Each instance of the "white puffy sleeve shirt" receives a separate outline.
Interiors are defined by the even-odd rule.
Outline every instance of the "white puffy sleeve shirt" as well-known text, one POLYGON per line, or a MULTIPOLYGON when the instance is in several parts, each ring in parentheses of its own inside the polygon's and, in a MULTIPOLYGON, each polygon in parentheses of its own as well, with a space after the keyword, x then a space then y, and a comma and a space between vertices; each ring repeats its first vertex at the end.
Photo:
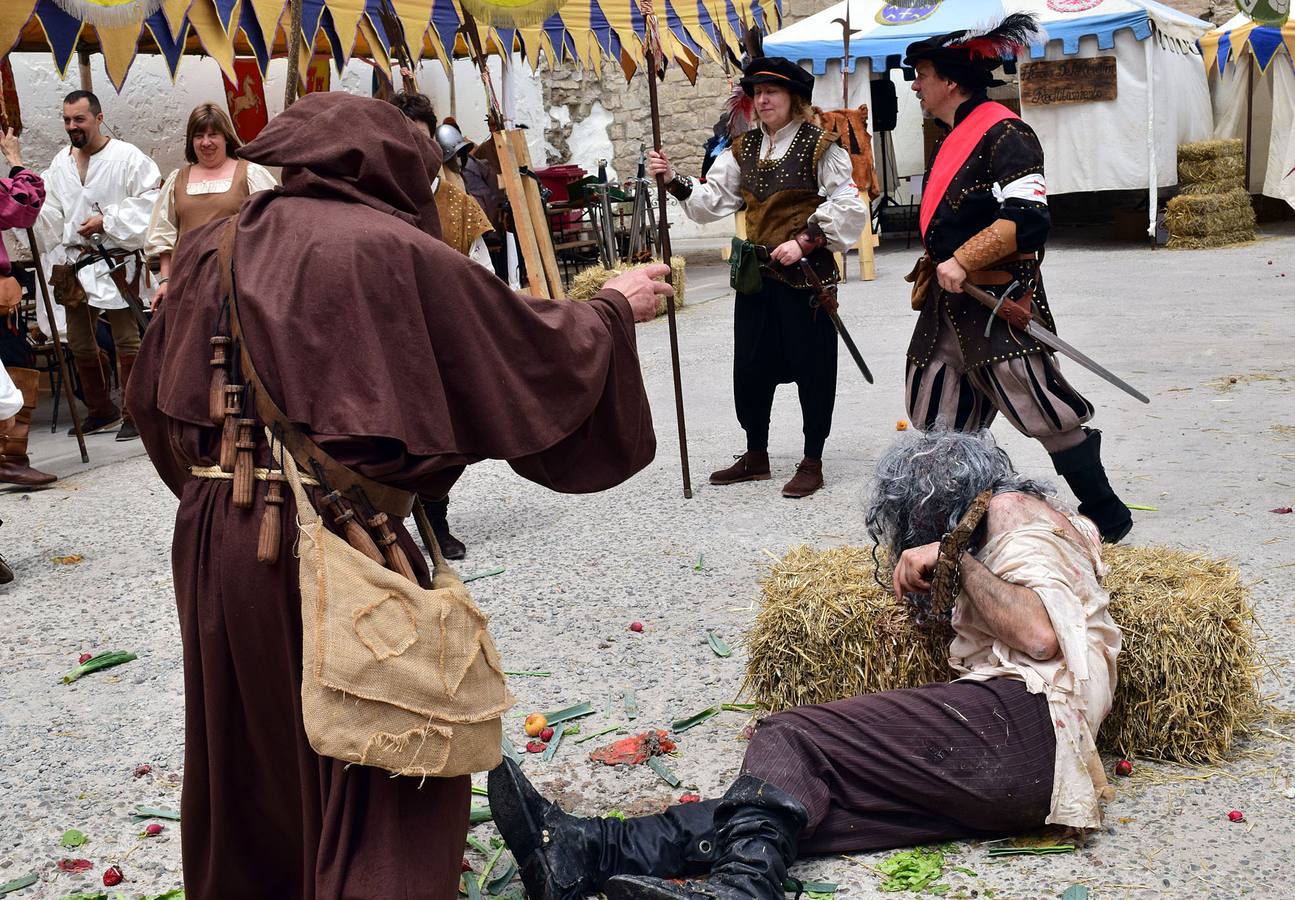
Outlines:
MULTIPOLYGON (((149 224, 158 198, 161 176, 157 164, 133 145, 114 138, 89 159, 84 184, 70 147, 60 151, 42 176, 47 190, 46 201, 35 228, 46 266, 75 262, 92 245, 76 231, 84 221, 96 215, 103 216, 103 244, 107 249, 140 250, 144 248, 149 224)), ((91 305, 100 309, 121 309, 127 306, 108 272, 108 264, 99 262, 79 270, 78 277, 91 305)), ((134 260, 127 264, 126 278, 134 278, 134 260)))
MULTIPOLYGON (((818 162, 816 173, 820 194, 824 199, 806 223, 813 222, 821 228, 832 251, 843 251, 857 242, 870 212, 870 206, 862 197, 854 181, 850 156, 841 146, 833 144, 828 146, 818 162)), ((703 224, 719 220, 740 210, 743 205, 740 168, 731 148, 722 152, 707 173, 706 181, 694 183, 692 194, 680 203, 686 215, 694 221, 703 224)), ((762 126, 761 159, 781 158, 788 150, 803 121, 795 119, 771 136, 762 126)))

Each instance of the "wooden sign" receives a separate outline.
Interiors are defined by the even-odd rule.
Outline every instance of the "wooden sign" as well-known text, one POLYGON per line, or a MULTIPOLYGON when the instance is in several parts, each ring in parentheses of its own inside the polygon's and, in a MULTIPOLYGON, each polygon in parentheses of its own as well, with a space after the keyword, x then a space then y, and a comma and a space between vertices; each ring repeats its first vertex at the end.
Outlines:
POLYGON ((1020 67, 1020 92, 1023 105, 1040 106, 1109 101, 1117 100, 1117 76, 1116 59, 1112 55, 1090 58, 1076 57, 1027 63, 1020 67))

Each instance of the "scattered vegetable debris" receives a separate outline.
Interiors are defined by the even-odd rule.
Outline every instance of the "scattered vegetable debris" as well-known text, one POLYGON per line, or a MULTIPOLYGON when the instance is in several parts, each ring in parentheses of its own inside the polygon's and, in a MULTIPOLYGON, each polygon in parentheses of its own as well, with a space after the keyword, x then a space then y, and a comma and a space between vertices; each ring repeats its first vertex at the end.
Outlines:
POLYGON ((658 758, 654 756, 647 759, 647 765, 660 777, 668 784, 672 787, 677 787, 682 783, 680 778, 672 771, 658 758))
POLYGON ((666 731, 658 729, 634 736, 623 738, 591 753, 591 760, 608 765, 634 765, 641 764, 654 757, 672 752, 676 749, 676 744, 669 737, 666 731))
POLYGON ((63 847, 70 848, 74 848, 82 846, 88 842, 88 837, 82 831, 73 828, 65 831, 61 837, 60 842, 63 847))
POLYGON ((560 710, 543 714, 547 725, 554 725, 593 714, 595 711, 590 702, 585 701, 573 706, 560 710))
POLYGON ((886 877, 879 888, 884 892, 912 891, 916 892, 921 891, 934 882, 943 874, 944 860, 944 853, 936 848, 917 848, 891 854, 876 866, 876 870, 886 877))
POLYGON ((57 868, 61 871, 71 873, 78 873, 90 870, 94 866, 91 860, 82 858, 70 859, 60 859, 57 863, 57 868))
POLYGON ((462 583, 466 583, 483 578, 496 576, 505 572, 505 567, 499 566, 485 571, 466 576, 461 579, 462 583))
POLYGON ((723 640, 712 631, 707 631, 707 640, 710 647, 717 657, 727 658, 732 655, 732 650, 723 640))
POLYGON ((672 731, 677 734, 682 733, 694 727, 703 723, 718 714, 721 711, 719 706, 711 706, 689 717, 683 719, 677 720, 672 723, 672 731))
POLYGON ((52 561, 57 564, 64 565, 73 565, 78 564, 84 561, 84 556, 81 554, 70 554, 52 557, 52 561))
POLYGON ((63 684, 69 684, 91 673, 116 666, 137 659, 134 653, 126 651, 105 651, 91 657, 63 676, 62 680, 63 684))

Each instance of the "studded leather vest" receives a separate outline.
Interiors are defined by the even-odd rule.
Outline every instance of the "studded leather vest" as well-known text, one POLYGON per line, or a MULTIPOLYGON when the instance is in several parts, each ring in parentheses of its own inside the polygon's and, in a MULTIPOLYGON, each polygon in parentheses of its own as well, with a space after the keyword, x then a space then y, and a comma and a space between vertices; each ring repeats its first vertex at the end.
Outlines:
MULTIPOLYGON (((763 136, 758 128, 739 136, 733 151, 741 173, 740 191, 744 201, 748 241, 773 249, 804 230, 811 215, 824 200, 819 193, 817 167, 822 156, 835 137, 808 123, 803 123, 794 136, 790 146, 780 159, 761 160, 763 136)), ((806 259, 824 285, 836 284, 840 279, 833 255, 825 246, 810 253, 806 259)), ((770 261, 761 266, 761 274, 797 289, 811 288, 798 266, 788 267, 770 261)))

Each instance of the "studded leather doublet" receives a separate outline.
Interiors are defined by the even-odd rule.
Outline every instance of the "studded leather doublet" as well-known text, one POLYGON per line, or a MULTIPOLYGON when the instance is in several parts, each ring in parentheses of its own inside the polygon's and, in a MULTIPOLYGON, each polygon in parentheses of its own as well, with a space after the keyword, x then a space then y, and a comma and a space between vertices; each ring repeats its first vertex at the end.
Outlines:
MULTIPOLYGON (((763 136, 758 128, 740 135, 733 150, 741 173, 740 189, 745 205, 748 240, 772 249, 805 230, 810 217, 822 202, 817 175, 818 162, 835 137, 808 123, 802 123, 783 157, 767 160, 761 159, 763 136)), ((805 257, 824 285, 838 283, 839 276, 833 256, 827 248, 818 248, 805 257)), ((772 263, 761 266, 762 275, 773 278, 797 289, 808 289, 808 284, 798 266, 787 267, 772 263)))

